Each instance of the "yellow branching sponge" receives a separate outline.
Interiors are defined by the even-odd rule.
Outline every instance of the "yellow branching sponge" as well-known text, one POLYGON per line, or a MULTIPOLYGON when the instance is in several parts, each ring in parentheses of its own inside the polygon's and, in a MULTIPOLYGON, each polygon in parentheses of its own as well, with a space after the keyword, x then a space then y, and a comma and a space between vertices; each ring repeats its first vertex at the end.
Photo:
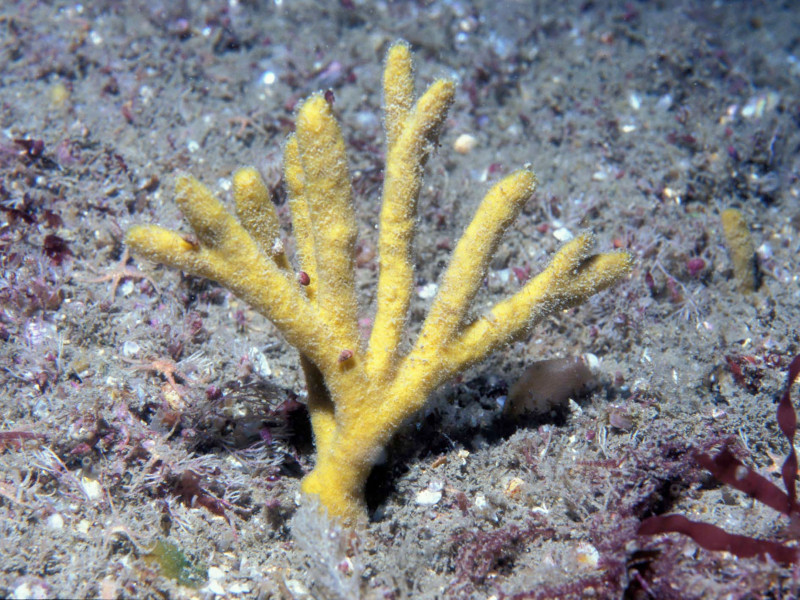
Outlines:
POLYGON ((185 175, 177 181, 177 202, 195 232, 195 238, 154 226, 133 226, 126 236, 129 247, 144 257, 217 281, 266 316, 299 351, 308 389, 308 405, 318 454, 315 467, 302 482, 304 492, 317 495, 330 514, 351 523, 365 516, 363 493, 366 478, 385 445, 402 424, 422 408, 435 388, 509 342, 522 337, 546 315, 577 305, 623 278, 631 269, 632 257, 624 252, 591 255, 592 237, 587 232, 570 241, 556 254, 546 269, 515 294, 475 320, 468 312, 502 236, 536 188, 536 177, 525 168, 500 180, 489 191, 457 245, 429 313, 411 350, 404 350, 403 342, 413 289, 412 241, 424 165, 435 143, 455 93, 452 81, 437 80, 415 101, 410 47, 401 42, 390 47, 383 81, 387 153, 379 236, 380 267, 375 322, 368 340, 360 339, 354 278, 354 253, 357 229, 343 135, 323 95, 312 95, 297 112, 296 131, 285 144, 285 174, 298 253, 299 278, 284 252, 277 217, 266 187, 255 168, 243 168, 234 174, 235 219, 198 180, 185 175))

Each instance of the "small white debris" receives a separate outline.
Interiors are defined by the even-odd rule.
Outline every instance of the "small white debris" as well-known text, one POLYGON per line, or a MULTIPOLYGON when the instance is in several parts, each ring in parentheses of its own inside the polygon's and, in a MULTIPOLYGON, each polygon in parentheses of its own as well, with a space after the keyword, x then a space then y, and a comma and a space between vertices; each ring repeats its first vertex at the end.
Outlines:
POLYGON ((252 364, 254 372, 263 379, 269 378, 272 374, 270 365, 265 355, 256 347, 251 347, 248 351, 248 358, 252 364))
POLYGON ((197 152, 200 148, 200 146, 198 142, 194 140, 188 140, 187 143, 187 149, 190 153, 194 153, 197 152))
POLYGON ((291 593, 293 598, 305 599, 311 597, 310 593, 308 589, 303 583, 298 580, 294 579, 285 579, 284 583, 289 592, 291 593))
POLYGON ((140 352, 141 348, 137 342, 133 341, 124 341, 122 348, 122 355, 128 358, 131 358, 135 356, 140 352))
POLYGON ((250 592, 251 588, 247 584, 238 582, 235 582, 229 586, 227 591, 231 594, 242 594, 250 592))
POLYGON ((767 260, 773 257, 773 253, 772 249, 769 243, 764 242, 756 249, 756 253, 761 260, 767 260))
POLYGON ((54 513, 47 518, 46 523, 48 527, 55 530, 59 530, 63 529, 64 524, 64 520, 62 516, 58 513, 54 513))
POLYGON ((663 111, 666 111, 670 109, 673 103, 673 99, 670 94, 666 94, 661 96, 657 102, 656 105, 657 108, 663 111))
POLYGON ((741 113, 743 117, 749 119, 755 116, 761 116, 763 113, 763 104, 760 108, 761 114, 757 115, 757 113, 759 110, 759 98, 751 98, 747 103, 742 109, 741 113))
POLYGON ((569 410, 572 415, 580 416, 583 412, 583 410, 577 402, 572 398, 568 398, 568 404, 569 410))
POLYGON ((355 122, 358 127, 365 130, 377 129, 380 125, 380 121, 373 111, 359 111, 355 116, 355 122))
POLYGON ((507 268, 505 269, 498 270, 494 272, 494 273, 500 282, 504 285, 508 284, 511 276, 511 270, 507 268))
POLYGON ((636 126, 632 124, 624 124, 626 125, 622 125, 620 129, 624 133, 631 133, 637 130, 636 126))
POLYGON ((209 592, 215 595, 225 595, 226 592, 225 589, 219 581, 211 579, 202 591, 209 592))
POLYGON ((209 579, 213 580, 217 580, 224 579, 225 574, 219 567, 213 566, 208 568, 207 573, 209 579))
POLYGON ((531 512, 539 514, 548 515, 550 512, 548 508, 547 508, 545 504, 542 504, 538 506, 534 506, 531 510, 531 512))
POLYGON ((276 74, 272 71, 268 70, 262 74, 260 79, 262 84, 267 86, 271 86, 276 82, 277 78, 276 74))
POLYGON ((572 240, 574 237, 572 233, 568 229, 564 227, 560 227, 553 230, 552 235, 559 241, 563 243, 572 240))
POLYGON ((422 506, 431 506, 436 504, 442 499, 443 481, 435 480, 430 482, 426 489, 421 491, 416 494, 415 501, 416 504, 422 506))
POLYGON ((608 174, 604 171, 596 171, 592 176, 592 180, 597 181, 606 181, 608 178, 608 174))
POLYGON ((640 110, 641 106, 641 98, 637 92, 631 91, 628 96, 628 102, 631 108, 636 111, 640 110))
POLYGON ((772 110, 778 105, 780 96, 774 92, 768 92, 764 94, 760 94, 749 99, 742 109, 741 114, 745 119, 755 118, 757 119, 763 117, 765 113, 772 110))
POLYGON ((496 523, 498 520, 497 514, 483 494, 481 493, 476 495, 474 502, 474 508, 477 513, 478 514, 485 519, 496 523))
POLYGON ((424 285, 417 288, 417 294, 419 298, 424 299, 429 299, 433 298, 436 294, 438 288, 437 284, 432 282, 424 285))
POLYGON ((121 293, 123 297, 128 297, 134 291, 135 285, 133 280, 128 279, 121 284, 118 288, 119 292, 121 293))
POLYGON ((155 92, 152 87, 146 85, 142 85, 139 89, 139 96, 145 106, 149 105, 155 97, 155 92))
POLYGON ((76 528, 77 531, 82 534, 87 534, 91 526, 91 524, 87 519, 83 519, 77 523, 76 528))
POLYGON ((477 139, 473 136, 469 134, 462 134, 454 141, 453 147, 456 152, 460 154, 468 154, 476 147, 477 143, 477 139))
POLYGON ((96 500, 101 497, 103 491, 102 487, 98 481, 85 477, 81 478, 81 486, 83 491, 87 497, 91 500, 96 500))

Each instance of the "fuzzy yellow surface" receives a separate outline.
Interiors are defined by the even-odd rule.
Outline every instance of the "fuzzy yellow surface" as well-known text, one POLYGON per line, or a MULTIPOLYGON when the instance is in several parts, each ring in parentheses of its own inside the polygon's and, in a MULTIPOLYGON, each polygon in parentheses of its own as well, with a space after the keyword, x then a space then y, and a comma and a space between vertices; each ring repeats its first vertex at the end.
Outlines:
POLYGON ((307 403, 317 448, 316 466, 302 481, 303 492, 318 496, 330 514, 351 523, 365 518, 364 485, 372 467, 397 429, 423 407, 434 389, 510 341, 520 338, 544 317, 582 302, 625 277, 632 267, 632 257, 624 252, 592 255, 593 237, 584 232, 559 250, 545 270, 514 294, 471 322, 469 311, 503 235, 536 188, 536 177, 527 167, 504 178, 489 190, 456 248, 417 340, 409 351, 404 350, 409 307, 414 289, 412 244, 424 165, 436 142, 454 96, 454 83, 443 79, 435 82, 415 101, 410 48, 403 42, 389 48, 383 82, 387 156, 380 220, 377 309, 370 339, 360 340, 354 270, 356 223, 343 136, 329 104, 317 93, 303 103, 297 115, 296 130, 284 148, 285 177, 298 255, 297 266, 308 275, 302 286, 283 250, 281 229, 266 187, 255 169, 245 168, 233 175, 237 221, 197 179, 182 176, 177 183, 177 202, 195 233, 196 239, 155 226, 139 226, 129 229, 126 240, 130 248, 149 259, 218 281, 267 317, 299 352, 307 386, 307 403))
POLYGON ((284 172, 290 208, 292 215, 292 227, 297 249, 297 259, 301 270, 309 276, 309 284, 305 286, 305 291, 308 298, 315 302, 318 278, 317 273, 312 222, 309 205, 305 197, 304 176, 296 136, 292 135, 288 139, 284 151, 284 172))
POLYGON ((754 245, 747 222, 741 212, 736 209, 727 209, 722 212, 721 217, 726 244, 734 269, 734 274, 738 282, 739 290, 748 293, 757 290, 759 277, 758 266, 754 245))
POLYGON ((387 147, 391 148, 402 132, 405 123, 413 107, 414 99, 413 65, 409 45, 401 42, 393 45, 388 52, 384 71, 383 84, 384 92, 383 105, 385 118, 384 123, 387 147))
POLYGON ((417 203, 422 183, 422 172, 430 151, 452 103, 455 90, 453 82, 444 80, 435 81, 415 104, 410 48, 404 43, 397 43, 389 50, 384 77, 384 106, 387 135, 387 161, 384 179, 378 249, 380 266, 377 294, 377 309, 369 342, 366 368, 371 378, 386 378, 394 373, 398 356, 396 349, 401 344, 406 327, 406 319, 414 287, 413 282, 412 244, 416 226, 417 203))
POLYGON ((242 226, 258 245, 261 252, 268 256, 272 256, 278 266, 283 269, 289 269, 290 265, 282 246, 280 225, 276 211, 270 197, 268 189, 257 170, 252 167, 244 167, 235 172, 233 178, 233 187, 237 218, 242 226))
POLYGON ((328 327, 337 353, 348 350, 352 352, 358 351, 359 339, 354 273, 357 230, 344 142, 341 132, 328 104, 321 94, 316 94, 304 102, 299 111, 296 122, 296 137, 303 174, 303 193, 309 208, 310 220, 314 237, 315 259, 318 279, 317 288, 317 304, 328 327))
POLYGON ((508 176, 493 186, 480 205, 472 221, 463 234, 455 249, 437 295, 425 323, 418 346, 426 345, 435 348, 445 348, 463 325, 472 301, 482 284, 488 268, 505 231, 517 217, 523 205, 534 193, 537 182, 534 174, 527 170, 520 170, 508 176))

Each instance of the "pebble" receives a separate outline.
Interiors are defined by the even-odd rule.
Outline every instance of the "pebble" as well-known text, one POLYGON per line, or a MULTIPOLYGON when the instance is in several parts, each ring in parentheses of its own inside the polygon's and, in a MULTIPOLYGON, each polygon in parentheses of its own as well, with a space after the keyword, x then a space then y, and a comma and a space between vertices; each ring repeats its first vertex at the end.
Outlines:
POLYGON ((424 285, 417 288, 417 294, 419 298, 424 299, 431 299, 436 295, 438 287, 436 283, 429 283, 424 285))
POLYGON ((572 240, 574 236, 566 227, 560 227, 554 230, 553 230, 552 234, 558 241, 562 242, 566 242, 572 240))
POLYGON ((469 134, 462 134, 454 141, 453 147, 456 152, 460 154, 468 154, 476 147, 477 143, 477 139, 473 136, 469 134))

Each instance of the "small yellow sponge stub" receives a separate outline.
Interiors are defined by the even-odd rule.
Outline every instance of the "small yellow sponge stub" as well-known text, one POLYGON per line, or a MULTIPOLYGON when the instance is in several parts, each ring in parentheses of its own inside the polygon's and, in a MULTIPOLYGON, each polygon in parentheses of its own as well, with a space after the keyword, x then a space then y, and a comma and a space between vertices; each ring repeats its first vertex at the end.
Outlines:
POLYGON ((734 269, 734 273, 741 291, 746 292, 752 292, 758 289, 761 281, 758 263, 753 242, 746 220, 740 211, 736 209, 727 209, 722 212, 721 217, 726 244, 734 269))

